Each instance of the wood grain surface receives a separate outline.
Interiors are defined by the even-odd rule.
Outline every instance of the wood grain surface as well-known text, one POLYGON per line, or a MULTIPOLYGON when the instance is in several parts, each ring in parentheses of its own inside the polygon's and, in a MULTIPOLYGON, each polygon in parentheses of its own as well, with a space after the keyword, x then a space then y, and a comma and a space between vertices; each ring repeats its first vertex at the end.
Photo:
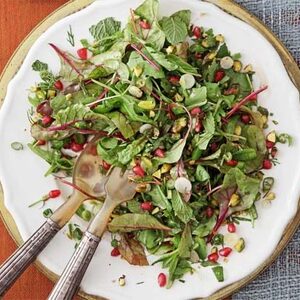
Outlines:
MULTIPOLYGON (((1 51, 0 58, 0 73, 1 73, 10 57, 18 45, 37 24, 50 13, 63 4, 67 2, 67 0, 0 0, 0 47, 1 51)), ((2 299, 7 300, 41 300, 46 299, 53 285, 49 279, 48 279, 33 266, 30 266, 27 270, 2 299)), ((15 244, 9 235, 2 221, 0 221, 0 263, 2 263, 16 248, 15 244)))

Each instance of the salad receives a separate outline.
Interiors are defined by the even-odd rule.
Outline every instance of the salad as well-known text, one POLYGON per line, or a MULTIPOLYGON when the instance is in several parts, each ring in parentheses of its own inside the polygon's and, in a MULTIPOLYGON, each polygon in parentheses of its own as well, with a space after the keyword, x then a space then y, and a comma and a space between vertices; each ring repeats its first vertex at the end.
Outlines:
MULTIPOLYGON (((158 273, 158 285, 170 287, 175 280, 181 280, 184 275, 195 270, 194 264, 199 262, 202 267, 211 267, 218 281, 224 281, 222 261, 229 259, 233 252, 241 252, 246 246, 247 237, 238 236, 238 225, 242 222, 254 222, 258 216, 255 205, 257 201, 271 201, 276 198, 273 191, 274 178, 265 176, 264 172, 277 164, 277 143, 291 143, 291 136, 267 130, 272 114, 259 103, 258 95, 268 88, 264 85, 255 91, 251 80, 255 73, 251 65, 243 65, 240 53, 231 53, 223 35, 214 33, 212 29, 191 24, 191 10, 181 10, 170 16, 159 17, 159 0, 146 0, 142 5, 130 11, 127 25, 121 29, 121 22, 109 16, 89 28, 91 38, 81 40, 82 48, 69 52, 52 43, 48 44, 61 60, 61 68, 58 74, 54 74, 46 63, 36 60, 31 67, 39 73, 42 80, 30 89, 29 101, 32 107, 28 114, 31 124, 32 143, 28 145, 31 150, 49 163, 49 168, 45 175, 71 175, 77 156, 94 134, 101 134, 96 151, 104 161, 98 170, 104 174, 114 166, 133 171, 129 179, 137 183, 136 197, 115 209, 108 227, 112 235, 112 256, 120 256, 133 265, 149 265, 146 252, 157 256, 155 263, 160 263, 169 273, 158 273), (220 227, 226 228, 227 234, 220 234, 220 227)), ((85 202, 76 213, 85 221, 89 221, 102 204, 96 198, 85 202)), ((68 236, 78 242, 83 235, 78 225, 70 223, 68 236)), ((42 198, 42 202, 60 195, 60 190, 53 190, 42 198)), ((66 40, 74 47, 75 37, 70 26, 66 40)), ((52 212, 47 208, 43 213, 47 218, 52 212)))

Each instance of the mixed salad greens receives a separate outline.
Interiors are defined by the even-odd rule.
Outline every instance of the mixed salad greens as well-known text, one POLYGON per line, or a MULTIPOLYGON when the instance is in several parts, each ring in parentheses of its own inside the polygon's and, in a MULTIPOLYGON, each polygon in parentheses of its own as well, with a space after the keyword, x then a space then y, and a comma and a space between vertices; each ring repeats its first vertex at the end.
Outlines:
MULTIPOLYGON (((138 183, 136 197, 115 210, 107 229, 112 233, 112 256, 122 255, 131 265, 148 265, 145 249, 150 253, 160 257, 156 260, 169 270, 167 287, 188 272, 194 272, 193 263, 200 262, 202 266, 211 266, 218 281, 224 281, 223 267, 219 263, 221 257, 226 258, 233 251, 241 252, 245 246, 245 239, 235 233, 240 221, 254 221, 257 217, 255 201, 272 201, 276 196, 271 190, 275 180, 271 177, 264 177, 263 171, 276 164, 277 142, 290 143, 291 138, 286 134, 279 134, 274 131, 265 134, 270 113, 258 103, 257 96, 266 86, 254 91, 252 84, 253 69, 251 65, 243 66, 240 54, 231 54, 222 34, 215 35, 212 29, 191 25, 191 10, 179 11, 168 17, 159 18, 159 0, 148 0, 130 13, 129 21, 122 30, 120 22, 111 17, 102 20, 89 29, 94 41, 81 40, 82 48, 74 55, 61 49, 57 45, 49 44, 61 60, 60 74, 53 74, 47 64, 38 60, 31 67, 40 74, 41 80, 31 91, 29 98, 32 108, 29 113, 33 142, 29 146, 31 150, 48 162, 50 167, 46 175, 61 172, 71 175, 77 155, 93 134, 102 133, 96 150, 104 161, 99 171, 105 173, 114 166, 132 170, 133 174, 129 179, 138 183), (222 225, 227 225, 228 234, 237 236, 234 245, 226 246, 226 236, 218 232, 222 225)), ((89 222, 100 202, 94 200, 81 206, 77 214, 89 222)), ((69 236, 78 241, 83 236, 78 226, 70 223, 69 236)), ((158 278, 160 286, 166 285, 166 276, 162 272, 158 278)), ((70 26, 67 40, 74 46, 74 35, 70 26)), ((52 213, 47 209, 44 216, 48 216, 52 213)))

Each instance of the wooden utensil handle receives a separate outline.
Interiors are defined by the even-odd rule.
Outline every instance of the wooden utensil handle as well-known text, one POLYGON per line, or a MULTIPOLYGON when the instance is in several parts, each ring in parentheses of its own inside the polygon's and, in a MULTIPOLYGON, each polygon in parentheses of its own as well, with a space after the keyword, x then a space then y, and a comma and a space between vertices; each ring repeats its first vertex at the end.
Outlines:
POLYGON ((81 281, 85 273, 101 239, 98 237, 87 231, 86 231, 81 241, 72 257, 68 263, 61 276, 59 280, 50 294, 47 300, 71 300, 76 293, 79 287, 81 281))
POLYGON ((50 219, 46 219, 48 220, 18 249, 1 265, 0 270, 0 296, 2 296, 17 279, 25 270, 29 265, 36 257, 47 245, 50 241, 60 229, 60 228, 55 222, 50 219))

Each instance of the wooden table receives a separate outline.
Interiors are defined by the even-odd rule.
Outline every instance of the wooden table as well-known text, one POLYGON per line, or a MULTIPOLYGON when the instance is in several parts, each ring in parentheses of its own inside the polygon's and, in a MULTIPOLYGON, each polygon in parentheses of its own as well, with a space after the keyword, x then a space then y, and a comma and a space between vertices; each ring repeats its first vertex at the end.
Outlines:
MULTIPOLYGON (((0 0, 0 45, 1 49, 0 60, 0 73, 2 71, 13 52, 18 45, 35 26, 51 12, 68 1, 66 0, 0 0)), ((49 279, 48 279, 33 266, 30 266, 27 270, 8 292, 4 297, 4 300, 41 300, 46 299, 53 285, 49 279)), ((0 220, 0 238, 1 242, 0 253, 0 264, 15 250, 16 246, 5 228, 3 223, 0 220)))

